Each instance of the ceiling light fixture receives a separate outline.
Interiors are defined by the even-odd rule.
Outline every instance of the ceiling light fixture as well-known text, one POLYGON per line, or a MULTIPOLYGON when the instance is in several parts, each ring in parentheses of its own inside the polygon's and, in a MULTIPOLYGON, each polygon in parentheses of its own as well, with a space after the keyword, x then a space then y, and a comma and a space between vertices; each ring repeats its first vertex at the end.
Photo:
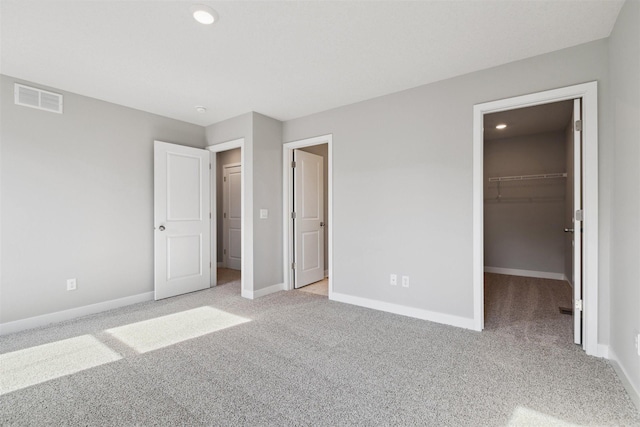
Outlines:
POLYGON ((195 108, 198 113, 205 113, 207 111, 206 107, 202 106, 196 106, 195 108))
POLYGON ((218 15, 216 11, 209 7, 205 5, 195 5, 190 8, 193 15, 194 19, 198 22, 202 24, 209 25, 213 23, 218 20, 218 15))
POLYGON ((496 130, 497 129, 501 130, 506 128, 508 126, 505 124, 499 124, 496 126, 496 130))

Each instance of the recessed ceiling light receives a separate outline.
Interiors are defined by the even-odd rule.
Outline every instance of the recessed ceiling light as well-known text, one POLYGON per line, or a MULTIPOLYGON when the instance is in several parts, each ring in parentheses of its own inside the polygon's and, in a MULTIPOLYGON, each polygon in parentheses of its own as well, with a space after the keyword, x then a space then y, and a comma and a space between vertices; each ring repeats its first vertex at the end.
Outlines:
POLYGON ((213 23, 218 19, 218 15, 216 11, 209 7, 205 5, 195 5, 191 7, 191 11, 195 20, 202 24, 209 25, 213 23))
POLYGON ((205 113, 207 111, 206 107, 202 106, 196 106, 195 108, 198 113, 205 113))
POLYGON ((499 124, 496 126, 496 130, 497 129, 501 130, 506 128, 508 126, 505 124, 499 124))

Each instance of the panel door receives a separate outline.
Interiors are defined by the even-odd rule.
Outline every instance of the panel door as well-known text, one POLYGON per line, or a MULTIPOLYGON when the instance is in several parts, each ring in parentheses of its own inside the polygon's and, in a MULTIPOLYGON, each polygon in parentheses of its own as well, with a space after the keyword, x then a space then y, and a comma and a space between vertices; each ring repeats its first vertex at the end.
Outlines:
POLYGON ((241 184, 242 179, 241 170, 241 166, 224 166, 223 177, 223 256, 226 267, 232 269, 241 270, 241 184))
POLYGON ((155 141, 154 152, 154 285, 156 300, 208 288, 210 284, 210 188, 209 173, 210 153, 206 150, 155 141))

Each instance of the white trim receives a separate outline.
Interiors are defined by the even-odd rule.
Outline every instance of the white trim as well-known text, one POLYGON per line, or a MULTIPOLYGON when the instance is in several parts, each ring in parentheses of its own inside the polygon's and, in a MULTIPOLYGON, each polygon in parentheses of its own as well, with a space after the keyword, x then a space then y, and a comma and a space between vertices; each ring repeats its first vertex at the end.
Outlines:
MULTIPOLYGON (((245 139, 241 138, 209 146, 206 148, 213 153, 216 153, 237 148, 241 148, 241 157, 242 173, 241 192, 242 204, 241 208, 242 222, 241 241, 242 239, 241 258, 241 296, 248 298, 252 298, 245 295, 253 295, 254 278, 253 261, 253 157, 253 148, 251 144, 245 144, 245 139)), ((216 232, 218 228, 215 226, 217 217, 216 204, 216 197, 212 197, 212 242, 217 242, 216 232)), ((215 183, 215 178, 217 166, 216 161, 211 161, 211 173, 213 180, 212 191, 214 195, 216 190, 215 183)), ((217 243, 212 245, 212 260, 217 260, 217 243)))
POLYGON ((74 308, 56 312, 0 324, 0 335, 4 335, 63 321, 69 320, 110 310, 130 305, 154 300, 154 292, 152 291, 135 295, 74 308))
POLYGON ((484 329, 484 287, 483 272, 484 268, 483 235, 483 118, 485 114, 571 99, 582 98, 583 142, 583 207, 585 218, 583 229, 583 317, 583 347, 588 355, 596 355, 598 342, 598 173, 598 129, 597 112, 598 106, 597 81, 474 105, 473 115, 473 266, 474 330, 484 329))
POLYGON ((293 249, 291 243, 293 232, 293 226, 290 215, 293 208, 291 204, 292 196, 292 170, 290 166, 293 150, 305 147, 324 144, 328 144, 328 217, 327 221, 328 233, 328 259, 329 266, 328 273, 324 275, 328 277, 328 298, 332 300, 333 290, 333 196, 333 178, 332 134, 331 134, 299 140, 283 144, 283 254, 284 290, 293 290, 291 263, 293 256, 293 249))
POLYGON ((616 372, 628 394, 631 399, 636 406, 639 412, 640 410, 640 384, 635 385, 631 380, 631 376, 627 372, 624 367, 624 366, 619 363, 619 360, 613 350, 610 348, 608 352, 610 357, 609 360, 612 366, 616 372))
POLYGON ((277 292, 285 290, 285 286, 283 282, 279 284, 272 285, 265 288, 254 291, 242 290, 242 297, 250 299, 254 299, 258 298, 277 292))
POLYGON ((468 329, 475 329, 474 319, 461 317, 442 313, 425 310, 371 299, 359 297, 333 292, 331 300, 391 313, 452 326, 468 329))
POLYGON ((496 267, 484 266, 484 272, 491 273, 509 275, 527 277, 550 279, 566 281, 567 277, 563 273, 547 272, 516 269, 496 267))
POLYGON ((611 358, 608 356, 610 355, 609 350, 609 346, 605 344, 598 344, 598 351, 597 356, 603 358, 607 359, 611 358))

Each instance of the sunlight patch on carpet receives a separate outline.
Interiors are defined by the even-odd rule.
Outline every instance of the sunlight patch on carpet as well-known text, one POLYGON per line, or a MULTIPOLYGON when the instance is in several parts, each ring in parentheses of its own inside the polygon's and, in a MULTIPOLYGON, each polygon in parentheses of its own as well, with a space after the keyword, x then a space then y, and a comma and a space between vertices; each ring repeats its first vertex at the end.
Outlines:
POLYGON ((536 426, 555 427, 580 427, 580 425, 567 422, 549 415, 525 407, 519 406, 514 410, 507 426, 512 427, 536 426))
POLYGON ((251 321, 250 319, 235 315, 209 306, 205 306, 127 325, 110 329, 105 331, 139 353, 143 353, 163 348, 181 342, 251 321))
POLYGON ((122 356, 103 344, 90 334, 58 341, 0 355, 0 395, 75 373, 121 359, 122 356))

